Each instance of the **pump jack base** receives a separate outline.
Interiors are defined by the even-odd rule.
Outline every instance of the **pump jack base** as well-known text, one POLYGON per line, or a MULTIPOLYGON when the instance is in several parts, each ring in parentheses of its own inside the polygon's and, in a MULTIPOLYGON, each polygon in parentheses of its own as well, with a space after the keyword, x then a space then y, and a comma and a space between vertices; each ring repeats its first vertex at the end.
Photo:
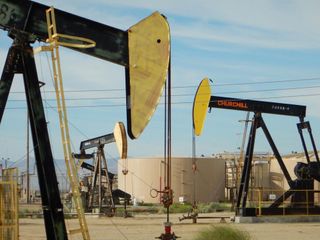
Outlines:
POLYGON ((174 232, 172 233, 163 233, 158 237, 156 237, 156 239, 167 240, 177 240, 175 239, 180 238, 176 236, 174 232))
POLYGON ((174 232, 171 233, 171 226, 172 226, 171 222, 166 222, 164 223, 165 229, 165 233, 163 233, 158 237, 156 237, 156 239, 167 240, 175 240, 180 237, 176 236, 174 232))
POLYGON ((310 216, 302 215, 298 215, 292 216, 294 215, 281 216, 277 215, 279 216, 272 215, 274 216, 258 216, 260 217, 254 216, 245 216, 247 217, 241 216, 236 216, 234 217, 234 221, 236 224, 241 223, 310 223, 319 222, 320 220, 320 216, 316 216, 308 215, 310 216))

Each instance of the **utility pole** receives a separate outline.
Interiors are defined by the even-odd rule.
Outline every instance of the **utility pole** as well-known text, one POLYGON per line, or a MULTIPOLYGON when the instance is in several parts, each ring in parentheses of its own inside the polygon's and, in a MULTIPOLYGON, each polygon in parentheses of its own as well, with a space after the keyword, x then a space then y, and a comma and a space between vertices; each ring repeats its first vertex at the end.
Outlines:
POLYGON ((244 130, 243 132, 242 143, 240 149, 239 158, 238 163, 236 169, 237 174, 236 175, 236 195, 238 195, 238 192, 239 182, 242 170, 244 159, 245 158, 244 153, 244 148, 246 139, 248 124, 250 120, 249 121, 250 112, 247 112, 246 116, 246 120, 239 120, 239 122, 245 122, 244 130))
POLYGON ((27 139, 26 146, 27 150, 26 163, 26 184, 27 204, 30 204, 30 184, 29 167, 30 156, 29 153, 29 120, 29 112, 27 109, 27 139))
POLYGON ((245 122, 245 125, 243 133, 242 144, 240 149, 239 160, 238 164, 240 165, 243 164, 244 156, 244 148, 246 137, 248 125, 249 120, 250 112, 247 112, 246 119, 247 120, 239 120, 239 122, 245 122))

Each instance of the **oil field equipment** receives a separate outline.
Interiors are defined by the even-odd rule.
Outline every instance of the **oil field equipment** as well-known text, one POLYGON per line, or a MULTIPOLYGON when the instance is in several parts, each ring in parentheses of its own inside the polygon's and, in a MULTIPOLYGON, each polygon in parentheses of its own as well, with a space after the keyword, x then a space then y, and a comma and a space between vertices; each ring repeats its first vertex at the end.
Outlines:
POLYGON ((78 218, 80 229, 68 229, 69 234, 75 234, 80 232, 84 240, 90 239, 89 233, 85 217, 80 194, 78 176, 74 158, 73 158, 71 150, 71 142, 69 128, 69 123, 67 115, 67 107, 66 107, 64 91, 59 48, 61 46, 67 46, 75 48, 90 48, 95 47, 95 42, 89 39, 76 36, 67 35, 58 33, 56 24, 55 11, 53 7, 46 10, 48 38, 46 41, 51 45, 47 46, 44 46, 34 49, 34 53, 45 51, 49 51, 51 54, 53 73, 54 86, 56 95, 57 107, 59 117, 59 121, 62 143, 67 175, 70 183, 73 201, 78 218), (71 43, 61 42, 61 38, 77 41, 82 43, 71 43))
POLYGON ((207 104, 211 96, 210 81, 208 78, 204 78, 199 85, 196 92, 193 103, 192 116, 192 160, 193 182, 194 187, 193 192, 193 198, 192 211, 187 214, 189 215, 182 215, 184 216, 178 219, 181 221, 187 219, 192 219, 195 224, 199 217, 197 209, 196 194, 196 188, 195 190, 196 182, 196 178, 195 176, 197 171, 196 154, 196 136, 200 136, 203 130, 205 120, 208 107, 207 104))
POLYGON ((104 151, 104 145, 115 142, 118 148, 121 160, 127 158, 127 142, 125 128, 123 122, 119 122, 115 124, 114 132, 109 134, 86 140, 80 143, 80 154, 73 154, 75 158, 79 159, 79 166, 92 172, 92 176, 83 178, 80 185, 82 189, 82 198, 83 204, 87 212, 97 209, 99 213, 105 214, 109 216, 113 216, 115 212, 115 198, 125 198, 125 203, 131 199, 131 195, 119 189, 113 190, 112 183, 113 185, 114 174, 108 171, 107 162, 104 151), (85 150, 96 148, 97 150, 95 154, 87 154, 85 150), (86 162, 89 159, 93 159, 93 165, 86 162))
POLYGON ((314 189, 314 181, 320 181, 320 164, 317 150, 309 121, 304 120, 306 113, 306 106, 272 102, 259 101, 244 99, 232 98, 216 96, 211 96, 210 101, 206 103, 209 109, 216 108, 224 109, 245 111, 254 113, 251 123, 251 128, 249 137, 246 148, 246 151, 239 189, 237 197, 236 210, 236 214, 240 216, 278 215, 320 215, 320 206, 315 203, 316 193, 320 192, 314 189), (247 206, 247 202, 250 190, 249 183, 251 176, 251 172, 255 142, 256 132, 261 127, 285 178, 290 188, 281 195, 276 197, 273 201, 266 206, 247 206), (262 116, 263 113, 288 116, 298 117, 299 121, 297 125, 298 130, 307 163, 298 162, 294 169, 297 179, 292 179, 284 162, 275 144, 262 116), (314 156, 316 160, 312 162, 304 136, 303 130, 307 130, 311 143, 314 156), (290 200, 289 203, 284 201, 290 200))
POLYGON ((7 168, 2 170, 2 177, 0 180, 0 240, 19 240, 19 225, 18 214, 19 216, 18 207, 18 172, 17 168, 7 168))
MULTIPOLYGON (((56 9, 55 11, 56 25, 59 33, 64 34, 59 38, 60 44, 82 53, 89 55, 124 66, 126 71, 127 115, 128 135, 133 139, 138 138, 151 118, 159 101, 168 74, 170 50, 170 39, 169 26, 165 18, 160 13, 156 12, 125 31, 118 29, 56 9), (85 39, 89 39, 97 45, 93 48, 74 48, 71 44, 79 44, 80 39, 74 40, 64 36, 79 36, 85 39)), ((42 100, 32 46, 35 41, 45 42, 48 38, 47 23, 45 12, 49 7, 32 1, 24 0, 0 0, 0 28, 8 32, 9 37, 14 40, 9 50, 0 81, 0 120, 2 119, 13 79, 15 74, 23 74, 24 83, 30 120, 36 162, 42 201, 43 212, 47 239, 68 239, 56 174, 54 170, 54 165, 42 100)))

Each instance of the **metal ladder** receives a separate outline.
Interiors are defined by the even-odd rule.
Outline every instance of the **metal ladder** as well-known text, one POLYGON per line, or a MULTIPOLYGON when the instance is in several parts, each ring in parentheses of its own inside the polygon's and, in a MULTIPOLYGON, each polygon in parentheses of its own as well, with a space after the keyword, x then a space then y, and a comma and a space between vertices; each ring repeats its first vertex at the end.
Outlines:
POLYGON ((67 172, 72 190, 72 195, 78 217, 80 228, 78 229, 69 229, 67 233, 72 234, 81 233, 84 240, 90 240, 89 233, 85 217, 79 188, 79 184, 76 163, 75 165, 75 160, 72 155, 68 123, 67 112, 65 100, 62 75, 60 61, 59 46, 65 46, 77 48, 85 48, 94 47, 95 43, 89 39, 57 33, 56 21, 53 7, 46 10, 46 15, 48 31, 48 37, 47 42, 51 45, 47 46, 43 46, 35 50, 35 53, 42 51, 50 51, 51 53, 52 62, 54 78, 54 84, 56 96, 59 118, 63 149, 67 172), (68 39, 79 43, 63 42, 59 42, 59 38, 68 39))

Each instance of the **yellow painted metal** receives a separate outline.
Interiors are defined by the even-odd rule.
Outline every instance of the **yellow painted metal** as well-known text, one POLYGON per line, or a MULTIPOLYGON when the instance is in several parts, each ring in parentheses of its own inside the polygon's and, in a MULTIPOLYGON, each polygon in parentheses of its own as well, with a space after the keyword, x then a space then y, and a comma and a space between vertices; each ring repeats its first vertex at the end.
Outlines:
POLYGON ((115 140, 118 150, 119 154, 121 159, 126 159, 127 157, 127 150, 128 148, 127 143, 126 132, 124 124, 121 122, 117 122, 114 129, 114 136, 115 140))
MULTIPOLYGON (((59 41, 59 37, 66 35, 58 34, 57 32, 55 19, 54 8, 50 7, 46 12, 47 21, 48 27, 48 33, 49 37, 47 41, 51 45, 41 50, 51 50, 52 63, 54 76, 54 81, 56 97, 58 109, 60 127, 63 147, 64 155, 68 177, 71 185, 73 201, 77 212, 80 228, 75 230, 68 230, 69 234, 80 233, 82 234, 83 239, 88 240, 91 238, 90 237, 85 217, 79 189, 79 185, 77 169, 75 162, 75 160, 72 155, 68 122, 66 105, 65 102, 62 74, 60 62, 59 47, 61 45, 65 46, 67 45, 59 41)), ((69 39, 81 39, 81 41, 85 41, 90 44, 91 40, 89 42, 85 39, 77 37, 68 36, 69 39)), ((82 48, 85 46, 79 46, 82 44, 73 44, 67 46, 74 47, 78 47, 82 48)))
POLYGON ((193 106, 193 125, 194 131, 196 136, 200 136, 202 132, 202 130, 204 126, 207 110, 208 112, 208 107, 211 95, 210 83, 208 78, 204 78, 199 85, 194 99, 193 106))
POLYGON ((2 178, 0 182, 0 240, 19 240, 19 234, 18 203, 18 189, 17 185, 18 179, 18 172, 17 168, 10 168, 2 170, 2 178))
POLYGON ((131 138, 138 138, 148 123, 152 116, 160 99, 166 79, 168 71, 170 51, 170 33, 169 26, 166 20, 158 11, 131 27, 128 31, 129 57, 130 94, 129 99, 129 110, 131 113, 129 117, 128 133, 131 138))
MULTIPOLYGON (((291 190, 296 193, 304 193, 306 197, 305 196, 305 201, 301 201, 295 202, 290 198, 286 199, 285 194, 289 189, 281 189, 283 188, 278 189, 262 187, 252 187, 248 193, 249 198, 248 199, 248 203, 251 208, 256 208, 258 217, 263 217, 262 208, 267 208, 275 201, 269 199, 269 195, 271 194, 278 198, 280 195, 282 198, 282 204, 278 208, 282 210, 281 216, 316 216, 320 216, 320 214, 310 213, 310 210, 313 209, 314 211, 314 206, 318 206, 320 203, 320 190, 315 190, 305 189, 291 190), (301 213, 292 214, 292 212, 288 210, 288 206, 296 204, 301 204, 301 213), (312 200, 309 199, 310 195, 313 195, 312 200)), ((280 216, 276 214, 272 216, 280 216)), ((268 214, 269 217, 273 215, 268 214)))
POLYGON ((90 39, 77 36, 73 36, 59 33, 57 32, 55 16, 53 6, 46 11, 46 18, 48 26, 48 38, 45 42, 51 43, 54 41, 56 45, 68 47, 79 48, 91 48, 96 46, 96 43, 92 40, 90 39), (67 39, 76 41, 72 43, 66 42, 61 41, 61 39, 67 39))

